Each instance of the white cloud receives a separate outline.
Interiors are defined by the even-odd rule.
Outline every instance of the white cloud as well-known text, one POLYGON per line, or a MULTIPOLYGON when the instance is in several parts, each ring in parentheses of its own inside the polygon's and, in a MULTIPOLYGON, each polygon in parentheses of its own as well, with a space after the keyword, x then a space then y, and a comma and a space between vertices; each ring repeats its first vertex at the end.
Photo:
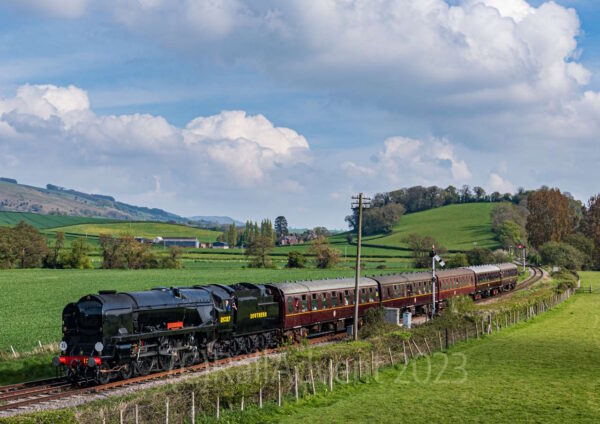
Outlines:
MULTIPOLYGON (((0 131, 7 137, 0 141, 0 147, 7 150, 4 154, 22 154, 35 155, 36 151, 45 152, 51 149, 64 162, 71 160, 93 166, 141 166, 140 160, 147 169, 188 167, 188 176, 210 178, 213 185, 223 186, 233 183, 245 185, 268 180, 271 174, 309 161, 309 144, 303 136, 288 128, 275 126, 263 115, 250 116, 243 111, 225 111, 217 115, 195 118, 183 129, 174 126, 161 116, 142 114, 100 116, 90 110, 87 92, 76 87, 58 87, 50 85, 26 85, 19 88, 14 97, 0 100, 0 131)), ((286 185, 297 192, 302 187, 291 180, 286 185)))
POLYGON ((490 193, 496 191, 502 194, 507 193, 514 193, 515 189, 514 185, 509 181, 503 178, 499 175, 493 172, 489 174, 488 186, 488 190, 490 193))
POLYGON ((471 173, 465 161, 457 158, 452 144, 447 140, 434 138, 424 141, 398 136, 389 138, 384 141, 384 149, 378 154, 376 167, 381 170, 382 175, 390 178, 391 182, 405 186, 412 184, 439 184, 443 181, 452 182, 456 184, 470 181, 471 173))

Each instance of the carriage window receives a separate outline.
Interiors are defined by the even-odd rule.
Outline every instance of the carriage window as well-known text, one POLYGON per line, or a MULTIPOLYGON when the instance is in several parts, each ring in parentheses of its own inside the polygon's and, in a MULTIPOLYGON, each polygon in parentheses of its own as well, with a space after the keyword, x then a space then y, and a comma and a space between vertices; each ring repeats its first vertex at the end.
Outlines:
POLYGON ((345 292, 344 301, 344 303, 345 305, 349 305, 351 303, 350 300, 350 293, 347 289, 345 292))
POLYGON ((307 297, 306 295, 302 295, 302 311, 304 312, 308 311, 308 304, 307 297))
POLYGON ((322 293, 322 309, 326 309, 328 306, 327 294, 326 293, 322 293))
POLYGON ((288 297, 287 299, 288 307, 288 313, 292 313, 293 311, 293 303, 292 297, 288 297))
POLYGON ((334 291, 335 292, 331 292, 331 306, 335 308, 336 307, 338 306, 338 297, 336 292, 334 291))
POLYGON ((360 303, 366 303, 366 291, 367 290, 363 289, 361 291, 361 296, 360 303))
POLYGON ((388 287, 388 293, 389 297, 393 297, 393 292, 392 287, 388 287))

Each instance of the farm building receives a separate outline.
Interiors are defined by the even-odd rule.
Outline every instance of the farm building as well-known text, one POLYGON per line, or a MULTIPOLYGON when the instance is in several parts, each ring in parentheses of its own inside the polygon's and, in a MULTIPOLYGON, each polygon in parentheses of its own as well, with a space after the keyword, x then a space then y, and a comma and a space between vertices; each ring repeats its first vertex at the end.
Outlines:
POLYGON ((223 242, 217 242, 219 241, 212 243, 212 248, 215 249, 229 249, 229 245, 227 243, 223 242))
POLYGON ((294 235, 288 235, 281 237, 280 242, 279 242, 281 246, 303 244, 303 241, 294 235))
POLYGON ((200 248, 200 243, 197 238, 177 237, 176 238, 164 237, 161 242, 165 247, 174 246, 192 248, 200 248))
POLYGON ((208 248, 212 248, 212 243, 206 242, 200 242, 200 248, 204 249, 208 248))

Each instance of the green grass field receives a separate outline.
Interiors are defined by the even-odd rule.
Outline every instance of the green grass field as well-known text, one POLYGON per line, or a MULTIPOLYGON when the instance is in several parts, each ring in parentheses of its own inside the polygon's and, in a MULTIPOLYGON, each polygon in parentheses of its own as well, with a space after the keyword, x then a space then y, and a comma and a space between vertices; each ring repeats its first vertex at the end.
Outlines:
POLYGON ((425 236, 432 236, 443 246, 452 251, 464 251, 469 250, 476 246, 492 248, 499 247, 499 243, 495 240, 495 236, 491 229, 491 221, 490 214, 495 204, 491 203, 474 203, 461 205, 451 205, 403 216, 399 225, 395 227, 391 235, 364 237, 364 245, 375 246, 408 247, 404 240, 409 234, 413 233, 425 236))
POLYGON ((79 224, 90 223, 102 224, 101 223, 113 222, 113 220, 102 218, 96 218, 73 216, 45 215, 22 212, 18 212, 0 211, 0 226, 13 226, 22 221, 35 227, 41 230, 79 224))
MULTIPOLYGON (((597 422, 600 415, 600 291, 596 294, 578 294, 565 303, 528 323, 522 323, 482 340, 473 340, 458 345, 446 355, 437 353, 431 358, 422 358, 402 372, 402 367, 386 369, 380 373, 378 380, 352 385, 337 384, 333 394, 322 394, 302 400, 297 404, 291 400, 281 409, 272 406, 262 411, 253 408, 243 415, 244 422, 285 422, 294 423, 317 422, 339 423, 356 422, 409 422, 413 423, 446 422, 504 422, 508 423, 533 422, 597 422)), ((600 273, 582 273, 583 286, 600 284, 600 273)), ((240 414, 227 414, 223 418, 232 422, 240 420, 240 414)))
POLYGON ((107 234, 118 235, 126 233, 136 236, 151 238, 158 236, 165 237, 197 237, 199 241, 212 242, 216 241, 219 232, 215 231, 191 227, 184 225, 153 222, 115 222, 111 223, 99 223, 72 225, 61 227, 53 228, 52 232, 61 231, 70 234, 97 236, 101 234, 107 234))

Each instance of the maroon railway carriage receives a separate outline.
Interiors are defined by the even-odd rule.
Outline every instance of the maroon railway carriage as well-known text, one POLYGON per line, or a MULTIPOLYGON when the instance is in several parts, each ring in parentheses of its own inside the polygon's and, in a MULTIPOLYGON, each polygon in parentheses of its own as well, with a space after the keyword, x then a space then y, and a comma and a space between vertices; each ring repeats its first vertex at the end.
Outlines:
POLYGON ((432 278, 430 273, 424 272, 419 272, 415 273, 410 273, 390 275, 372 276, 380 285, 381 293, 381 305, 384 307, 399 308, 403 310, 411 310, 412 312, 421 311, 425 305, 431 304, 432 298, 432 278))
MULTIPOLYGON (((355 280, 351 278, 342 278, 310 281, 300 281, 288 283, 274 283, 267 286, 273 290, 274 297, 280 305, 280 322, 284 332, 288 337, 296 335, 301 336, 307 335, 311 336, 334 331, 343 331, 353 321, 355 280)), ((367 309, 379 306, 379 285, 374 279, 362 277, 359 282, 359 316, 363 316, 367 309)))
POLYGON ((464 295, 469 296, 474 292, 475 286, 475 275, 473 271, 467 268, 457 268, 455 269, 441 270, 436 272, 437 282, 437 289, 436 300, 442 302, 451 297, 464 295))

